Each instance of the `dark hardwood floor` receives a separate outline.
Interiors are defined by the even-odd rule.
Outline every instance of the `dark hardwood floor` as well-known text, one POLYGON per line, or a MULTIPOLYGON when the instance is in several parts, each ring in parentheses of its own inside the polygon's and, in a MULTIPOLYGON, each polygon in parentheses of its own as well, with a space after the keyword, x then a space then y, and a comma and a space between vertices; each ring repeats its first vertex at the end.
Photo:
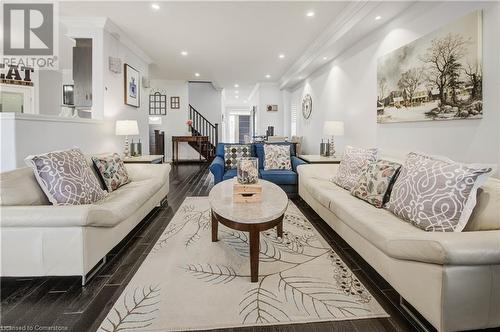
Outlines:
MULTIPOLYGON (((206 196, 213 184, 206 164, 183 164, 173 167, 170 176, 170 192, 168 196, 168 206, 155 209, 115 248, 107 256, 108 262, 86 286, 82 287, 80 277, 20 278, 1 278, 1 307, 0 330, 6 330, 7 326, 25 328, 40 326, 38 330, 65 331, 95 331, 127 284, 139 267, 186 196, 206 196)), ((381 277, 302 200, 298 197, 292 199, 374 296, 391 317, 384 318, 274 326, 227 329, 223 331, 274 331, 416 331, 416 327, 399 306, 399 294, 381 277)))

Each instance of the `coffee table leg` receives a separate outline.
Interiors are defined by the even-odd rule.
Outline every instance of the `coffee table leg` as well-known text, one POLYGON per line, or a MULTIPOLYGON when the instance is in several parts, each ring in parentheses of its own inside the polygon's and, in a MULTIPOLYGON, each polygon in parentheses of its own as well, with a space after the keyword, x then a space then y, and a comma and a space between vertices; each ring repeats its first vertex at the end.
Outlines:
POLYGON ((276 226, 277 228, 277 236, 281 238, 283 238, 283 221, 282 221, 276 226))
POLYGON ((212 235, 212 242, 217 242, 218 240, 218 222, 213 211, 211 211, 211 217, 212 235))
POLYGON ((250 262, 251 278, 251 282, 257 282, 258 280, 259 257, 260 249, 260 232, 258 231, 250 231, 250 262))

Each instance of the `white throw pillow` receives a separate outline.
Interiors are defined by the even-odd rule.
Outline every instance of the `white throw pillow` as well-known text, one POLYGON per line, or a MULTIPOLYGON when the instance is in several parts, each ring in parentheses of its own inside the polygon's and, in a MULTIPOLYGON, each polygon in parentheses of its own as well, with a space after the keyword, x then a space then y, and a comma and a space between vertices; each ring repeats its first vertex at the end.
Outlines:
POLYGON ((277 169, 287 170, 291 170, 290 145, 268 144, 264 144, 264 170, 277 169))
POLYGON ((331 180, 336 184, 345 189, 350 191, 354 188, 362 174, 364 169, 368 164, 377 161, 378 148, 371 148, 367 149, 361 148, 356 148, 351 146, 347 146, 340 164, 336 176, 331 180))

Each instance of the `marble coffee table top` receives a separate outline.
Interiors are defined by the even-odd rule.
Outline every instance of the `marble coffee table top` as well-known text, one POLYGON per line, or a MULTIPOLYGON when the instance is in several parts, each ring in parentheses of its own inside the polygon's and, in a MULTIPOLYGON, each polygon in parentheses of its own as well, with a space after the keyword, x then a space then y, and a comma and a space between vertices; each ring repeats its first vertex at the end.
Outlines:
POLYGON ((270 182, 260 179, 259 182, 262 186, 262 198, 260 202, 252 203, 233 203, 233 187, 234 179, 230 179, 221 182, 213 187, 209 194, 209 202, 213 211, 223 218, 240 223, 260 223, 273 220, 283 215, 286 210, 288 203, 288 198, 285 192, 278 186, 270 182))

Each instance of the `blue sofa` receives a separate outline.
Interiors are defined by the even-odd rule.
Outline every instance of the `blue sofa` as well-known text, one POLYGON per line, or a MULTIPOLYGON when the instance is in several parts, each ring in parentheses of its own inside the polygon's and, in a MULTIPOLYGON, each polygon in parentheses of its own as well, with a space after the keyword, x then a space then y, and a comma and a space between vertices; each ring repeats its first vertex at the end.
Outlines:
MULTIPOLYGON (((297 157, 292 143, 266 143, 271 144, 290 145, 292 170, 264 170, 264 143, 252 143, 251 146, 251 155, 258 158, 259 177, 263 179, 274 183, 281 187, 286 193, 292 195, 298 193, 298 180, 297 167, 305 162, 297 157)), ((216 150, 216 156, 209 167, 210 170, 214 177, 214 184, 232 178, 236 176, 236 169, 226 169, 224 162, 224 145, 229 143, 218 143, 216 150)))

